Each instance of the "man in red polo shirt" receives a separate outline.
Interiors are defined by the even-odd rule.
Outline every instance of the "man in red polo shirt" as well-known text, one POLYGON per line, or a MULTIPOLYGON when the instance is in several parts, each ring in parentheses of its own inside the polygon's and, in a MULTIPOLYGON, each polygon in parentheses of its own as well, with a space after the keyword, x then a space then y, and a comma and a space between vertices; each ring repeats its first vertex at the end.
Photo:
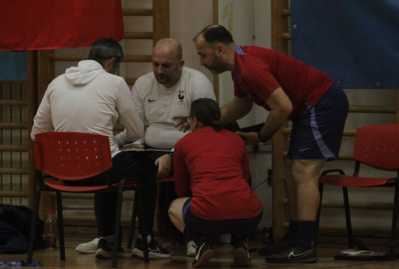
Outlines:
POLYGON ((271 49, 249 46, 236 45, 229 31, 221 25, 210 25, 197 34, 194 40, 201 64, 210 70, 214 75, 230 70, 234 84, 234 99, 221 108, 223 122, 226 123, 238 120, 250 112, 254 103, 265 108, 269 113, 262 128, 257 132, 237 133, 245 138, 246 143, 252 145, 268 141, 283 125, 288 119, 293 122, 288 153, 286 160, 286 177, 290 223, 287 234, 282 241, 273 247, 261 250, 261 254, 266 255, 266 262, 294 262, 309 263, 317 261, 317 254, 313 244, 316 228, 316 217, 319 206, 318 178, 322 167, 325 161, 334 160, 338 156, 349 105, 344 91, 326 74, 302 62, 271 49))

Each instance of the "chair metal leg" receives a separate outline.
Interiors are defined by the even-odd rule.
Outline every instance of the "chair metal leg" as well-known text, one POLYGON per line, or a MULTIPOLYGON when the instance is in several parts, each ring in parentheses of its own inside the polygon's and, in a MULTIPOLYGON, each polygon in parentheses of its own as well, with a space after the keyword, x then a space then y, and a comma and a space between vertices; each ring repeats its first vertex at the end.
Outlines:
POLYGON ((137 204, 140 228, 142 232, 143 239, 144 255, 144 259, 145 263, 149 263, 148 245, 147 240, 147 236, 148 234, 146 230, 144 218, 144 201, 142 191, 142 184, 138 182, 136 190, 137 200, 137 204))
POLYGON ((118 191, 117 194, 117 200, 115 212, 115 227, 113 247, 112 262, 112 268, 117 268, 118 250, 119 250, 120 242, 120 235, 121 231, 120 227, 121 211, 122 202, 123 194, 123 190, 124 180, 122 180, 119 185, 118 191))
POLYGON ((394 203, 392 219, 391 237, 390 240, 390 258, 391 260, 395 259, 395 251, 396 237, 398 221, 399 201, 399 175, 396 179, 395 184, 394 199, 394 203))
POLYGON ((63 218, 63 214, 62 201, 61 192, 58 192, 57 190, 56 194, 57 206, 58 226, 59 242, 60 254, 60 258, 63 262, 64 261, 66 260, 65 253, 65 246, 64 233, 63 218))
POLYGON ((32 263, 33 255, 34 243, 35 245, 36 227, 37 221, 38 219, 39 207, 41 192, 41 187, 39 181, 36 185, 35 197, 34 204, 33 216, 32 216, 30 232, 30 237, 29 241, 28 250, 27 264, 29 265, 32 263))
POLYGON ((347 232, 348 238, 348 242, 349 248, 353 248, 354 246, 354 240, 352 232, 351 218, 350 213, 349 200, 348 196, 348 192, 347 187, 342 187, 344 203, 345 207, 345 213, 347 232))
POLYGON ((317 247, 318 237, 318 235, 320 220, 321 211, 322 201, 324 186, 324 184, 320 183, 319 184, 319 195, 320 199, 319 206, 317 213, 316 222, 315 238, 314 243, 315 248, 317 247))
POLYGON ((137 195, 135 192, 134 202, 132 212, 130 225, 129 230, 128 239, 127 248, 130 249, 132 248, 132 244, 134 235, 134 229, 136 220, 137 202, 137 195))

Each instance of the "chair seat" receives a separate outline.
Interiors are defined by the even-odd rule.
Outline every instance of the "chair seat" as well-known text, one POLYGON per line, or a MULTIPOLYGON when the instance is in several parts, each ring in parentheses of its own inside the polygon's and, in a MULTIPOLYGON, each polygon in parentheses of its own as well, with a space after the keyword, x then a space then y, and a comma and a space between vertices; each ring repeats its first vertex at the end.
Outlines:
MULTIPOLYGON (((64 181, 58 180, 50 180, 45 182, 45 184, 52 188, 60 191, 69 192, 91 192, 95 191, 108 189, 108 185, 90 186, 73 186, 65 185, 64 181)), ((124 189, 128 189, 137 187, 136 186, 136 182, 132 181, 126 181, 124 185, 124 189)), ((112 185, 116 188, 119 184, 120 183, 116 183, 112 185)))
POLYGON ((327 175, 323 176, 319 176, 319 182, 323 184, 339 186, 352 187, 362 187, 375 186, 384 185, 389 183, 393 183, 395 180, 395 178, 382 178, 362 177, 358 177, 347 175, 327 175))

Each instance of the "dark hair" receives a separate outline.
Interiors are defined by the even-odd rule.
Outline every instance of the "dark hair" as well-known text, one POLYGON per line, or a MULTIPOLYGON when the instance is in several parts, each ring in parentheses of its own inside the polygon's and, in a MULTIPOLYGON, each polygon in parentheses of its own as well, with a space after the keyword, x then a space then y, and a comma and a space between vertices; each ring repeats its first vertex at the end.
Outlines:
POLYGON ((209 25, 201 30, 195 37, 193 40, 195 42, 199 35, 203 35, 205 41, 210 44, 217 43, 222 43, 226 45, 230 44, 234 42, 233 38, 231 34, 224 26, 220 25, 209 25))
POLYGON ((99 39, 92 44, 91 49, 89 53, 88 59, 97 61, 99 63, 103 66, 105 61, 114 57, 116 58, 118 63, 120 62, 120 61, 123 57, 123 50, 119 42, 112 38, 107 37, 99 39))
POLYGON ((218 104, 213 100, 209 98, 200 98, 192 102, 191 106, 190 117, 194 118, 194 117, 199 121, 205 126, 211 126, 215 128, 217 130, 219 130, 223 128, 223 124, 221 120, 221 112, 218 104))

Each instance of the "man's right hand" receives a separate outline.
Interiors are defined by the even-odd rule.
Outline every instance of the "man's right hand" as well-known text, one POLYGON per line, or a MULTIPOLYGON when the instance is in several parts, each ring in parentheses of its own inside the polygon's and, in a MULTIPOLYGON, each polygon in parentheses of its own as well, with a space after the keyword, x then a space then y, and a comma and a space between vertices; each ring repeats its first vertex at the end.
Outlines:
POLYGON ((188 124, 187 119, 188 115, 176 115, 178 116, 174 116, 173 119, 178 120, 179 120, 175 125, 176 128, 179 127, 179 131, 183 131, 185 133, 189 128, 190 130, 189 123, 188 124))
POLYGON ((167 154, 165 154, 157 159, 155 162, 155 164, 158 168, 157 178, 158 177, 168 177, 172 169, 172 162, 171 157, 167 154))

